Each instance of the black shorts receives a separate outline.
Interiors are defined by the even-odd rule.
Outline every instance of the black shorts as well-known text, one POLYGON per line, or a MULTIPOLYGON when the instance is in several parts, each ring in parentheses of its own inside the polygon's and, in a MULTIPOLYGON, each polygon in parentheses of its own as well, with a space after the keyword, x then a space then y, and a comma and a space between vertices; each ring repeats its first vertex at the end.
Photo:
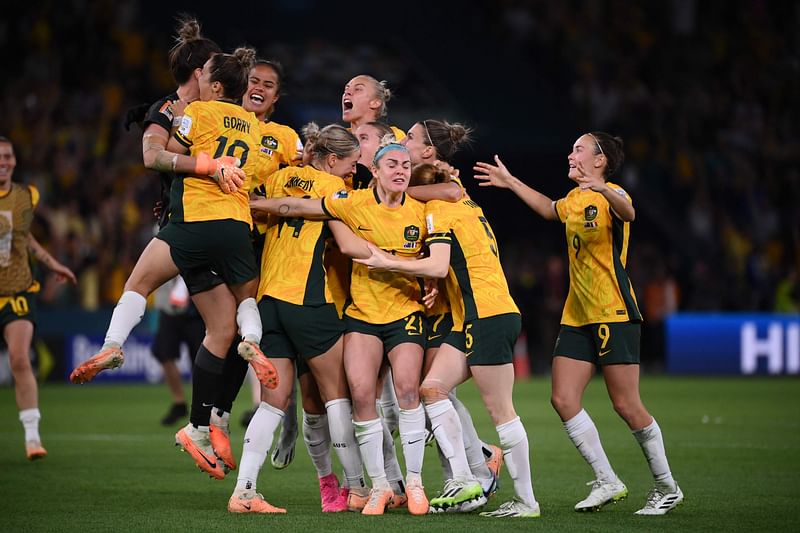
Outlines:
POLYGON ((223 283, 230 286, 237 285, 253 280, 259 275, 250 234, 250 229, 247 223, 230 219, 210 221, 183 223, 169 223, 155 236, 169 244, 171 256, 185 281, 190 294, 196 294, 207 291, 223 283))
POLYGON ((345 315, 344 320, 347 332, 356 332, 377 337, 382 341, 384 348, 384 355, 388 355, 390 351, 400 344, 408 342, 416 344, 425 349, 427 344, 425 317, 423 313, 418 311, 398 320, 385 324, 378 325, 365 322, 345 315))
POLYGON ((0 296, 0 328, 13 321, 18 320, 26 320, 35 324, 36 312, 36 297, 37 293, 26 290, 10 296, 0 296))
POLYGON ((151 350, 154 357, 161 362, 180 359, 180 347, 183 342, 187 345, 192 362, 205 336, 205 326, 201 317, 195 313, 187 313, 175 315, 160 312, 157 332, 151 350))
POLYGON ((294 304, 266 296, 258 303, 263 329, 261 348, 265 355, 274 358, 309 359, 325 353, 337 342, 344 332, 344 323, 339 317, 335 307, 332 303, 319 306, 307 306, 294 304))
POLYGON ((465 322, 464 329, 464 352, 467 358, 467 366, 480 365, 497 365, 511 363, 513 359, 513 351, 521 329, 521 316, 517 313, 509 313, 465 322))
POLYGON ((555 345, 553 355, 590 362, 598 365, 617 364, 640 364, 640 348, 641 326, 638 322, 612 323, 591 324, 579 327, 562 325, 555 345))
POLYGON ((453 325, 453 321, 452 314, 448 312, 443 314, 428 316, 426 318, 427 342, 426 349, 439 348, 451 332, 453 325))

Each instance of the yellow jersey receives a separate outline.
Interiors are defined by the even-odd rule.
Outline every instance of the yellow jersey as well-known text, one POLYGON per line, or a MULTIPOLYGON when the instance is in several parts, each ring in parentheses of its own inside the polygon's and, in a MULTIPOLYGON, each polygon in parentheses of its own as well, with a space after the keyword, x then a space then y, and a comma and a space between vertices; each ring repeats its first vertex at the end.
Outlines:
POLYGON ((498 246, 491 227, 481 208, 465 194, 458 202, 431 201, 427 203, 426 223, 429 235, 426 244, 445 243, 450 244, 450 267, 446 281, 446 290, 449 298, 455 331, 462 331, 464 322, 510 313, 520 313, 510 294, 499 256, 498 246))
MULTIPOLYGON (((381 202, 376 189, 363 189, 352 191, 341 190, 322 199, 322 208, 329 217, 343 221, 357 235, 386 251, 400 257, 415 258, 420 251, 426 235, 425 224, 425 204, 404 194, 400 206, 391 209, 381 202)), ((353 262, 350 289, 350 300, 345 310, 347 316, 373 324, 385 324, 398 320, 423 309, 421 302, 422 286, 421 280, 413 276, 383 271, 372 271, 365 265, 353 262)))
MULTIPOLYGON (((31 185, 22 185, 12 182, 9 191, 0 194, 0 296, 10 296, 33 287, 38 291, 38 284, 34 281, 30 263, 29 246, 28 240, 34 216, 34 209, 38 204, 40 196, 37 188, 31 185)), ((5 305, 7 299, 0 297, 0 304, 5 305)))
MULTIPOLYGON (((630 223, 623 221, 612 213, 608 202, 602 194, 576 187, 554 205, 561 222, 565 224, 569 261, 570 285, 561 320, 562 325, 577 326, 599 323, 616 322, 640 322, 642 318, 630 280, 625 270, 629 239, 630 223)), ((632 202, 626 192, 619 186, 609 182, 608 186, 614 191, 632 202)))
POLYGON ((170 222, 192 222, 231 219, 253 224, 249 207, 249 192, 258 176, 263 176, 269 158, 259 150, 261 135, 260 123, 254 114, 235 104, 221 101, 195 101, 188 105, 175 136, 176 140, 189 149, 192 157, 202 152, 217 158, 225 155, 239 158, 246 177, 245 183, 236 193, 225 194, 213 179, 206 176, 178 175, 172 185, 170 203, 171 209, 170 222))
MULTIPOLYGON (((261 276, 258 291, 258 298, 267 296, 298 305, 320 305, 334 301, 326 282, 326 274, 323 261, 327 240, 331 235, 325 222, 292 217, 270 216, 267 228, 261 267, 261 276)), ((287 167, 274 173, 267 178, 266 191, 268 197, 275 198, 288 196, 306 198, 322 198, 342 189, 344 185, 342 179, 309 166, 301 167, 287 167)))

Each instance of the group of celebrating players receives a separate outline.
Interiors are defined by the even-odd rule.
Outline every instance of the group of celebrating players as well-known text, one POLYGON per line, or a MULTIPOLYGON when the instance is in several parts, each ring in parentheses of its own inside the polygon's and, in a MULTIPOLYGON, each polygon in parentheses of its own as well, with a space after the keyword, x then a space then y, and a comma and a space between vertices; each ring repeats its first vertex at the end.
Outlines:
MULTIPOLYGON (((240 48, 228 55, 201 34, 196 20, 184 19, 170 55, 170 68, 179 86, 176 92, 151 105, 142 119, 144 166, 163 173, 166 192, 160 231, 141 254, 113 314, 102 350, 72 371, 73 383, 87 383, 101 371, 124 364, 122 345, 144 314, 147 295, 180 273, 206 326, 205 339, 194 358, 190 423, 176 433, 176 441, 203 471, 219 480, 238 467, 237 483, 228 503, 229 512, 284 513, 256 491, 257 478, 279 428, 295 415, 294 386, 297 377, 302 397, 304 439, 319 477, 322 512, 357 511, 372 516, 400 506, 417 516, 431 512, 470 512, 484 507, 496 490, 502 463, 513 480, 515 497, 481 516, 536 518, 541 512, 532 487, 528 436, 513 404, 513 348, 520 330, 520 315, 507 286, 494 233, 481 207, 470 198, 450 160, 471 134, 463 125, 435 119, 419 120, 406 132, 383 123, 390 94, 387 84, 360 74, 344 85, 341 119, 350 126, 309 124, 302 129, 304 143, 292 128, 269 121, 280 95, 283 72, 278 62, 257 60, 253 49, 240 48), (230 411, 250 364, 262 385, 262 401, 248 425, 238 465, 229 440, 230 411), (498 432, 499 448, 482 442, 454 389, 472 377, 498 432), (422 482, 423 456, 428 439, 435 439, 446 479, 442 490, 429 500, 422 482), (395 453, 394 435, 398 432, 406 468, 403 476, 395 453), (333 448, 345 474, 341 483, 330 465, 333 448)), ((630 223, 636 214, 625 190, 608 181, 623 163, 622 141, 603 132, 581 134, 569 155, 569 177, 577 186, 555 202, 514 178, 499 158, 473 167, 480 185, 509 188, 542 217, 566 224, 571 283, 553 359, 553 403, 571 440, 595 472, 590 494, 574 508, 585 512, 625 498, 629 491, 610 466, 591 417, 580 407, 584 388, 600 364, 613 405, 632 430, 653 473, 654 485, 638 514, 665 514, 684 498, 670 471, 660 429, 639 398, 639 310, 625 267, 630 223)))

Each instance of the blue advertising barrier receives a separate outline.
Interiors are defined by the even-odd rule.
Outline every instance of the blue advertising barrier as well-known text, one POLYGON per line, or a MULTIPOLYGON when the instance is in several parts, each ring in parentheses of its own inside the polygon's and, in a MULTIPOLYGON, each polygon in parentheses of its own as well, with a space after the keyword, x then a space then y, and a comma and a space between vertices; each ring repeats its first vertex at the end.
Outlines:
MULTIPOLYGON (((123 346, 125 361, 122 367, 116 369, 103 371, 94 378, 93 382, 118 382, 143 381, 155 384, 163 379, 163 371, 161 365, 151 353, 152 336, 143 335, 132 335, 123 346)), ((72 335, 65 337, 66 372, 65 380, 74 368, 100 350, 103 343, 103 335, 72 335)), ((187 380, 190 376, 191 364, 187 346, 182 343, 180 358, 177 365, 182 377, 187 380)))
POLYGON ((665 328, 667 372, 680 374, 791 375, 800 374, 800 315, 786 314, 680 313, 667 318, 665 328))

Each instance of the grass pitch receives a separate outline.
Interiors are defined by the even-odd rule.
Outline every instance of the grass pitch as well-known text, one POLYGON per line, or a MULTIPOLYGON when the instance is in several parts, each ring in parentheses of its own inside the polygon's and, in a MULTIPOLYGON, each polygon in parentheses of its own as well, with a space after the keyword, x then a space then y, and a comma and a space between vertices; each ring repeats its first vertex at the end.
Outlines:
MULTIPOLYGON (((235 472, 223 481, 212 480, 197 470, 189 456, 173 446, 175 429, 158 425, 170 402, 164 386, 128 385, 46 385, 40 389, 41 431, 48 458, 30 464, 25 458, 22 428, 17 416, 12 388, 0 389, 0 513, 0 531, 41 531, 353 531, 360 527, 388 531, 531 531, 800 531, 800 517, 796 509, 800 496, 800 380, 784 378, 685 378, 644 376, 641 396, 662 427, 671 468, 686 496, 684 504, 664 517, 640 517, 633 514, 643 503, 652 482, 642 453, 628 429, 612 410, 602 381, 595 379, 587 390, 585 406, 595 421, 612 464, 631 492, 627 500, 592 514, 575 513, 572 506, 587 495, 592 474, 569 441, 549 403, 550 381, 544 377, 516 383, 515 404, 530 438, 535 493, 542 506, 541 519, 488 519, 473 514, 414 517, 399 509, 379 518, 348 513, 322 515, 316 477, 300 438, 295 461, 287 470, 275 471, 267 461, 259 479, 259 489, 272 504, 288 508, 287 516, 229 515, 225 506, 235 483, 235 472)), ((496 443, 497 437, 473 385, 462 385, 458 394, 470 409, 482 438, 496 443)), ((442 487, 441 472, 434 449, 427 448, 424 477, 429 498, 442 487)), ((247 404, 245 390, 234 409, 233 449, 239 458, 244 429, 238 426, 238 417, 247 404)), ((511 480, 504 468, 502 488, 488 506, 491 510, 513 495, 511 480)))

